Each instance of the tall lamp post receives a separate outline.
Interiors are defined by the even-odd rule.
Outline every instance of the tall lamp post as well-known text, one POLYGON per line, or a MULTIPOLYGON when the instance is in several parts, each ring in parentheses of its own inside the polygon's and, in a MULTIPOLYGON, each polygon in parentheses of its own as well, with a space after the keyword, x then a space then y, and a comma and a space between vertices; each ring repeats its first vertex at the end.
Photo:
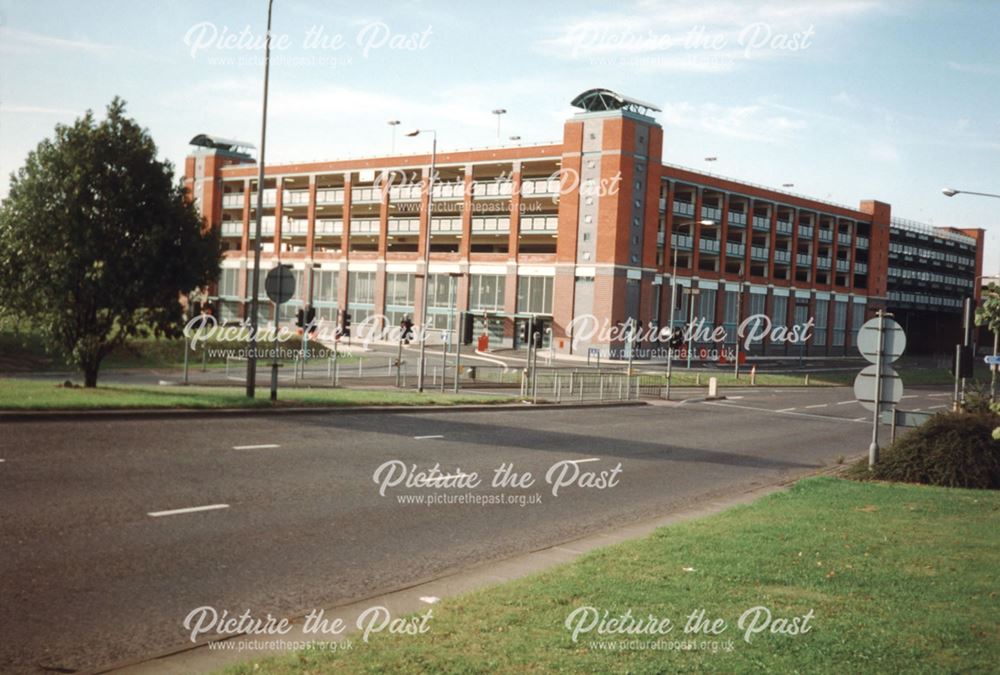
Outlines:
POLYGON ((395 154, 396 128, 401 124, 400 120, 393 119, 386 122, 392 129, 391 154, 395 154))
POLYGON ((943 188, 941 191, 945 196, 952 197, 958 194, 966 194, 996 198, 1000 198, 1000 194, 986 193, 963 190, 958 190, 951 188, 943 188))
POLYGON ((262 220, 265 162, 265 149, 268 99, 269 67, 273 0, 268 0, 267 28, 265 42, 264 75, 260 151, 258 162, 254 248, 254 266, 252 276, 252 291, 250 313, 250 333, 253 344, 247 360, 246 383, 246 397, 255 398, 256 368, 256 353, 258 318, 258 298, 261 252, 262 220))
MULTIPOLYGON (((1000 194, 978 192, 948 188, 944 188, 940 191, 949 198, 959 194, 967 194, 995 198, 1000 198, 1000 194)), ((991 367, 991 400, 995 400, 996 392, 997 365, 991 367)), ((1000 345, 1000 334, 994 333, 994 356, 996 356, 1000 345)), ((969 334, 969 327, 965 326, 964 342, 968 346, 969 334)), ((965 310, 966 321, 971 321, 968 319, 970 308, 966 307, 965 310)), ((975 278, 974 284, 978 283, 982 276, 975 278)), ((956 393, 956 408, 958 397, 956 393)), ((958 370, 956 360, 956 371, 958 370)), ((956 383, 956 392, 958 388, 956 383)))
POLYGON ((498 108, 493 110, 492 109, 492 114, 497 115, 497 139, 500 140, 501 124, 501 116, 507 113, 507 110, 502 108, 498 108))
POLYGON ((422 299, 420 329, 420 339, 418 377, 418 392, 424 392, 425 376, 425 362, 427 330, 429 273, 431 233, 433 210, 433 188, 436 170, 436 147, 437 143, 436 130, 430 129, 417 129, 406 134, 409 137, 415 137, 422 133, 428 133, 432 135, 432 148, 430 170, 428 182, 427 225, 424 240, 424 265, 422 287, 422 299))
MULTIPOLYGON (((671 278, 670 308, 668 314, 668 325, 670 329, 672 337, 676 298, 677 276, 677 260, 678 248, 673 245, 673 261, 671 278)), ((672 370, 673 353, 673 349, 672 345, 668 343, 667 382, 667 398, 669 401, 672 370)), ((707 219, 696 222, 702 225, 709 226, 716 224, 714 220, 707 219)), ((693 225, 696 221, 685 221, 674 224, 677 226, 693 225)))

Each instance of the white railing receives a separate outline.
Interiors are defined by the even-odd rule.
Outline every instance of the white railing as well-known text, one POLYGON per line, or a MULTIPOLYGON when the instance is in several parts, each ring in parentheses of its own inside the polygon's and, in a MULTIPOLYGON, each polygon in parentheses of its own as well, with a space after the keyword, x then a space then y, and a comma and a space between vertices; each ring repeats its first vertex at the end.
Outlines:
POLYGON ((687 202, 679 200, 674 200, 673 205, 674 212, 682 215, 693 216, 694 214, 694 202, 687 202))
POLYGON ((351 219, 350 224, 350 235, 370 235, 377 236, 379 233, 379 227, 380 223, 379 219, 351 219))
POLYGON ((510 229, 510 217, 473 217, 471 227, 473 233, 509 233, 510 229))
POLYGON ((316 221, 315 230, 315 235, 318 236, 342 235, 343 231, 343 221, 339 219, 322 219, 316 221))
POLYGON ((389 218, 388 223, 388 234, 404 234, 419 233, 420 227, 420 222, 419 218, 389 218))
POLYGON ((705 239, 701 239, 699 245, 700 250, 704 252, 713 253, 718 253, 720 250, 720 242, 717 240, 705 239))
POLYGON ((316 191, 316 198, 317 204, 325 204, 344 203, 344 188, 323 188, 316 191))
POLYGON ((473 196, 477 198, 488 197, 509 197, 512 193, 512 182, 508 180, 502 181, 477 181, 473 183, 473 196))
POLYGON ((244 205, 244 199, 245 195, 242 193, 230 193, 222 195, 222 208, 242 208, 244 205))
POLYGON ((767 247, 753 246, 751 248, 751 258, 753 259, 766 261, 769 257, 769 250, 767 247))
POLYGON ((433 188, 432 194, 435 199, 463 199, 465 194, 465 186, 463 181, 459 183, 453 183, 435 184, 433 188))
POLYGON ((223 221, 221 224, 221 236, 226 237, 241 237, 243 232, 243 225, 242 221, 223 221))
POLYGON ((431 222, 431 232, 436 233, 454 233, 461 234, 462 230, 462 218, 433 218, 431 222))
POLYGON ((540 232, 547 233, 556 232, 558 229, 558 216, 530 216, 528 217, 522 217, 520 225, 520 231, 527 233, 535 233, 540 232))
POLYGON ((673 247, 682 250, 691 250, 693 246, 693 237, 690 235, 686 235, 674 233, 671 237, 671 242, 673 247))
POLYGON ((752 228, 760 230, 765 230, 765 231, 770 229, 770 219, 766 217, 756 216, 753 217, 752 228))
POLYGON ((856 248, 862 248, 867 249, 869 246, 869 241, 868 237, 858 236, 856 239, 856 248))
POLYGON ((390 187, 389 194, 391 201, 412 201, 419 200, 422 195, 422 189, 420 185, 407 185, 405 186, 398 186, 390 187))
POLYGON ((531 179, 523 180, 521 186, 521 196, 544 195, 558 194, 560 192, 561 184, 560 180, 556 178, 543 178, 539 179, 531 179))
POLYGON ((358 187, 353 189, 352 187, 351 194, 352 203, 368 203, 381 201, 383 192, 381 188, 369 187, 358 187))

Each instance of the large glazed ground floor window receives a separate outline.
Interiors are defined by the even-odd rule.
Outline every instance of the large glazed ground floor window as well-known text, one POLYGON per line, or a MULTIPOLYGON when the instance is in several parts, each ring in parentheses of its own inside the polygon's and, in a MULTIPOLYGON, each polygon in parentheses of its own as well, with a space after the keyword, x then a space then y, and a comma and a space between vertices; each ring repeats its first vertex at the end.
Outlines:
POLYGON ((549 276, 519 276, 518 283, 517 312, 522 313, 551 315, 552 311, 553 291, 553 284, 554 278, 549 276))

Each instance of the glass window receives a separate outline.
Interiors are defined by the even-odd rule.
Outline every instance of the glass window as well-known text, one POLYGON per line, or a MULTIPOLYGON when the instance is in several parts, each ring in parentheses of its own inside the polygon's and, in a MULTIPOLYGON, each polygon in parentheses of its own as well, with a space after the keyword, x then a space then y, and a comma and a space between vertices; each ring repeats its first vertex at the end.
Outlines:
POLYGON ((772 296, 771 320, 773 327, 787 327, 787 318, 788 296, 772 296))
POLYGON ((501 275, 470 275, 470 288, 469 307, 473 310, 488 310, 503 311, 505 299, 505 277, 501 275))
POLYGON ((349 281, 348 296, 349 304, 364 304, 373 305, 375 296, 375 272, 349 272, 349 281))
POLYGON ((519 276, 518 284, 517 312, 535 314, 552 314, 553 277, 531 276, 519 276))

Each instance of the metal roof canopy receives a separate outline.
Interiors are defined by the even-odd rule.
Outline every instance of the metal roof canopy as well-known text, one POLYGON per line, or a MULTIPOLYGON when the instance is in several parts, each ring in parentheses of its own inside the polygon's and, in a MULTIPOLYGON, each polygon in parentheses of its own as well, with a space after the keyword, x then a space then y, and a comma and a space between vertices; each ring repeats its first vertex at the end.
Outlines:
POLYGON ((607 89, 596 88, 585 91, 574 98, 571 103, 574 107, 578 107, 588 112, 597 112, 619 110, 624 110, 648 116, 650 112, 661 112, 659 108, 649 103, 625 96, 607 89))
POLYGON ((236 140, 224 138, 207 134, 198 134, 189 141, 190 145, 216 149, 232 152, 244 152, 248 150, 256 149, 252 143, 236 140))

